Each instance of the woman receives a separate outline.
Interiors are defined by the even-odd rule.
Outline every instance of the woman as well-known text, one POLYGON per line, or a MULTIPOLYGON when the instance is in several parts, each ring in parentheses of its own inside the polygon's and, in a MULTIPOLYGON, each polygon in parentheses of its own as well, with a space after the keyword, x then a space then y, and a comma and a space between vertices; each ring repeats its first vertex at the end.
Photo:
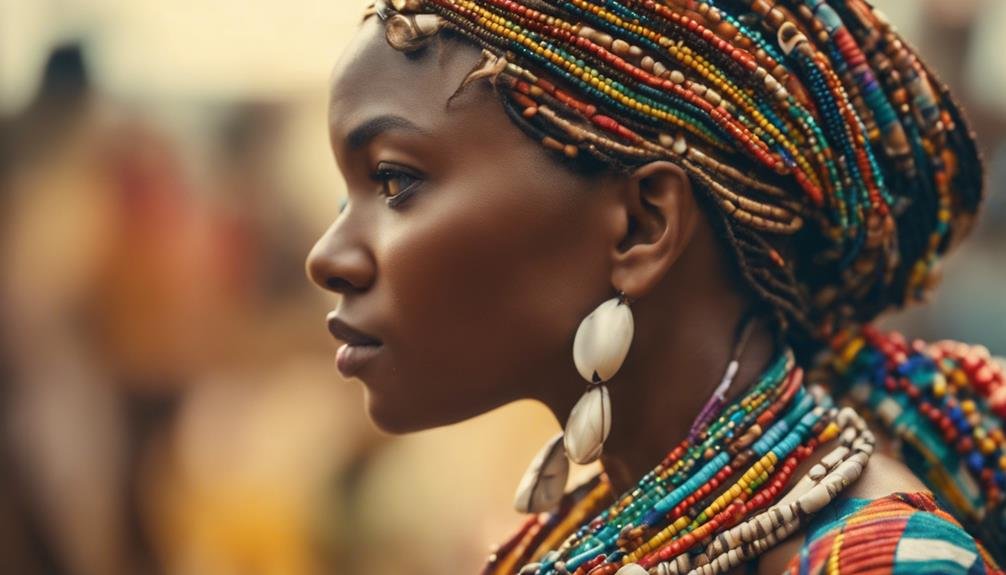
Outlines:
POLYGON ((999 572, 992 554, 1003 546, 1004 439, 998 421, 1006 412, 1002 369, 980 345, 912 342, 869 326, 878 313, 923 299, 935 282, 937 259, 967 234, 983 197, 980 159, 959 108, 884 19, 863 1, 579 0, 397 0, 371 5, 359 34, 334 73, 330 109, 332 146, 349 190, 348 203, 308 257, 309 275, 321 286, 344 296, 328 327, 344 344, 336 353, 339 370, 365 381, 369 414, 382 429, 399 434, 460 421, 524 397, 544 402, 564 427, 532 463, 515 496, 517 509, 532 513, 518 532, 492 555, 484 573, 644 573, 999 572), (604 473, 564 494, 569 463, 599 460, 604 473))

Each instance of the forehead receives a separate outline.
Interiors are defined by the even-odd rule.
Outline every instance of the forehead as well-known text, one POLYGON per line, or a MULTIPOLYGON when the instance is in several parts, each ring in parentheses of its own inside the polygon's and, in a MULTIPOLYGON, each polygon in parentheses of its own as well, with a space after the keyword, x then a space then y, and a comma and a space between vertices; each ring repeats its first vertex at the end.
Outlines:
MULTIPOLYGON (((445 121, 448 113, 446 102, 480 59, 480 50, 471 43, 448 37, 443 33, 418 52, 406 54, 391 47, 385 40, 385 25, 378 17, 371 17, 362 23, 351 43, 333 70, 330 94, 330 121, 335 131, 344 133, 347 127, 362 119, 382 114, 402 115, 422 126, 432 126, 445 121)), ((492 94, 485 82, 477 82, 465 88, 464 94, 455 100, 458 106, 465 108, 487 104, 492 94)))

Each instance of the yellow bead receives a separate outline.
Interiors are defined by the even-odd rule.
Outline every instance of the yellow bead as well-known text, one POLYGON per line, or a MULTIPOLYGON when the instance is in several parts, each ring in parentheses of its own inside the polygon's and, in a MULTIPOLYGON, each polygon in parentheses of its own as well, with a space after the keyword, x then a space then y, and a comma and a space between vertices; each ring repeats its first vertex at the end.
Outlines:
POLYGON ((836 422, 832 421, 828 425, 822 432, 819 440, 822 444, 832 440, 838 435, 839 431, 839 427, 836 422))
POLYGON ((860 337, 850 342, 843 350, 841 358, 844 364, 849 364, 862 348, 865 343, 865 339, 860 337))
POLYGON ((951 382, 960 387, 967 385, 967 378, 966 374, 963 370, 957 369, 952 372, 951 377, 951 382))
POLYGON ((933 387, 933 392, 935 397, 940 398, 944 396, 946 392, 947 386, 947 382, 945 378, 942 373, 938 373, 934 376, 933 387))
POLYGON ((981 441, 980 446, 981 452, 986 455, 992 454, 996 449, 996 444, 991 438, 987 437, 981 441))

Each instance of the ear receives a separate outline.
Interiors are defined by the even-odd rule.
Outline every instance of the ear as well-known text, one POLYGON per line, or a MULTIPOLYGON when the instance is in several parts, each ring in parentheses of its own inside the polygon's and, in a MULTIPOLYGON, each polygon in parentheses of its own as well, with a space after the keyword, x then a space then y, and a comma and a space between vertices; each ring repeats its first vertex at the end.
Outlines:
POLYGON ((640 167, 622 181, 619 207, 625 226, 623 235, 613 255, 612 285, 623 292, 631 299, 636 299, 652 291, 683 252, 693 235, 700 216, 688 175, 679 165, 666 161, 655 161, 640 167))

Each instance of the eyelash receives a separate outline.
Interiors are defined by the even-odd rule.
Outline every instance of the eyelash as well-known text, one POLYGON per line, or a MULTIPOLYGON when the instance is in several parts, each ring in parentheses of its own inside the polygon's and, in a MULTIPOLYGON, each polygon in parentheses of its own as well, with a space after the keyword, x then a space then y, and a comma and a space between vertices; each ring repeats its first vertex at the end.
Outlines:
POLYGON ((422 180, 415 172, 392 164, 380 163, 372 178, 381 184, 380 195, 384 196, 389 206, 393 208, 399 206, 411 196, 422 180), (398 180, 398 192, 393 194, 388 192, 388 185, 398 180), (410 180, 407 184, 401 180, 410 180))

